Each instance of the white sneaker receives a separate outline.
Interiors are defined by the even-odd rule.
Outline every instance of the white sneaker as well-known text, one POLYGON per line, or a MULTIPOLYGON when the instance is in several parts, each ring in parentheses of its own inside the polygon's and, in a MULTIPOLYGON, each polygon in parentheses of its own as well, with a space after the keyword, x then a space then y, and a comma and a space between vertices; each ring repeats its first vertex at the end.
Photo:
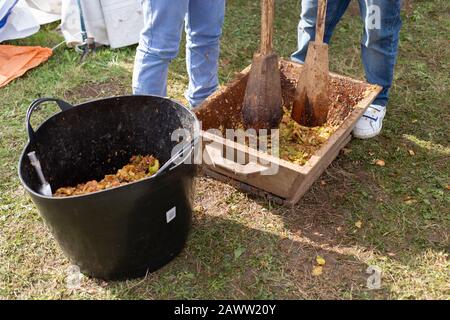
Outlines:
POLYGON ((368 139, 377 136, 381 132, 382 126, 382 122, 385 116, 386 112, 386 107, 378 105, 371 104, 360 119, 356 123, 355 127, 353 130, 353 136, 360 139, 368 139))

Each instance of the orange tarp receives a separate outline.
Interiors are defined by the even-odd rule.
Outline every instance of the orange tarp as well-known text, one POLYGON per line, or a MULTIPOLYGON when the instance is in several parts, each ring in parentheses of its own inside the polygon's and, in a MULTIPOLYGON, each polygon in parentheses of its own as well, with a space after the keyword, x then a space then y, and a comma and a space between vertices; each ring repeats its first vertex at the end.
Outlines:
POLYGON ((23 75, 26 71, 35 67, 44 62, 52 55, 52 51, 50 48, 46 48, 35 46, 22 46, 0 45, 0 88, 6 85, 14 79, 23 75))

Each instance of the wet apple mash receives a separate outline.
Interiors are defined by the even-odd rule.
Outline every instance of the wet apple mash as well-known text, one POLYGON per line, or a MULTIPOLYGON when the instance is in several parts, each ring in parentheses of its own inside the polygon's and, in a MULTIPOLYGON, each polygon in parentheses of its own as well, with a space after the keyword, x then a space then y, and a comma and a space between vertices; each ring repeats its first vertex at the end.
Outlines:
POLYGON ((57 189, 53 196, 57 197, 64 197, 77 195, 81 195, 107 189, 131 183, 153 175, 159 170, 159 161, 154 156, 150 155, 143 156, 141 155, 136 155, 131 158, 129 163, 117 171, 117 174, 107 174, 101 181, 93 180, 79 184, 74 187, 64 187, 57 189))

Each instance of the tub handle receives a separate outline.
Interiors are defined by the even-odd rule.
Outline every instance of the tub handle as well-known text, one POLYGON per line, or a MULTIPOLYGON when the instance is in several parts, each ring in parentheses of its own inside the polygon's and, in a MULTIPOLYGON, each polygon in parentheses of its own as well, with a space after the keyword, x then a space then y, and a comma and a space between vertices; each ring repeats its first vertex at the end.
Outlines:
POLYGON ((50 101, 55 102, 56 102, 59 107, 62 111, 65 111, 70 109, 74 107, 74 106, 62 100, 54 98, 40 98, 35 100, 30 104, 30 105, 27 111, 26 118, 26 124, 28 135, 30 141, 34 138, 35 134, 35 132, 32 127, 30 122, 32 113, 36 110, 35 109, 39 107, 42 103, 50 101))
POLYGON ((217 145, 213 143, 211 144, 205 145, 205 149, 211 162, 213 166, 221 168, 225 170, 241 176, 250 176, 263 173, 271 168, 263 165, 256 162, 250 162, 246 164, 240 164, 227 158, 223 157, 222 152, 222 145, 217 145))
POLYGON ((152 175, 155 177, 158 176, 162 174, 166 171, 170 171, 176 167, 180 164, 185 162, 187 158, 193 154, 189 153, 190 149, 194 149, 199 140, 199 136, 196 136, 188 143, 171 157, 164 165, 160 167, 156 174, 152 175), (181 161, 177 159, 179 159, 180 158, 183 157, 181 161))

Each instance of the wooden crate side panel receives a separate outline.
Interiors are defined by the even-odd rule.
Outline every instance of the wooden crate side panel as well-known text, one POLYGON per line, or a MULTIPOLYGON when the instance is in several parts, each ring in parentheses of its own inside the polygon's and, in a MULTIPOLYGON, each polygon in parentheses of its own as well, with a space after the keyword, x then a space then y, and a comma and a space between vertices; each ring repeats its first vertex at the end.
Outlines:
MULTIPOLYGON (((295 62, 283 59, 280 59, 280 68, 285 75, 288 79, 298 79, 303 71, 303 65, 295 62)), ((350 82, 357 84, 359 84, 365 87, 367 86, 371 86, 371 85, 364 81, 352 78, 348 76, 339 74, 333 72, 329 72, 330 76, 333 78, 343 79, 350 82)), ((246 69, 247 71, 247 68, 243 70, 243 73, 246 69)))
POLYGON ((365 93, 365 98, 358 103, 352 112, 334 134, 329 139, 325 145, 315 153, 301 169, 302 175, 300 175, 294 183, 294 185, 299 187, 293 189, 288 201, 294 204, 298 202, 303 195, 310 187, 313 183, 331 163, 335 159, 339 152, 351 139, 351 133, 357 121, 376 97, 382 89, 381 87, 369 85, 365 93))
POLYGON ((202 123, 202 130, 226 128, 234 128, 236 123, 241 122, 241 112, 248 75, 247 69, 246 69, 240 73, 228 84, 217 91, 203 102, 195 111, 197 117, 202 123))
POLYGON ((216 165, 204 164, 208 169, 241 181, 247 184, 252 185, 261 189, 275 194, 278 196, 285 198, 289 196, 295 182, 301 174, 297 170, 298 166, 288 163, 288 166, 284 165, 284 162, 280 159, 265 153, 256 150, 246 146, 217 136, 207 132, 201 132, 205 142, 203 144, 203 152, 205 152, 205 147, 209 140, 214 142, 229 148, 234 151, 233 154, 240 153, 244 153, 250 158, 268 167, 277 168, 278 172, 274 175, 263 175, 259 174, 253 175, 236 175, 234 171, 228 170, 216 165))
POLYGON ((296 204, 312 185, 320 176, 337 156, 342 148, 346 146, 351 139, 351 135, 348 135, 338 143, 334 145, 331 149, 329 149, 326 157, 322 157, 303 179, 298 178, 298 180, 294 183, 295 187, 291 190, 292 192, 286 201, 292 205, 296 204))
POLYGON ((339 144, 342 140, 347 138, 350 134, 354 127, 358 119, 360 118, 367 108, 373 101, 381 90, 381 87, 377 86, 371 86, 365 93, 365 98, 358 103, 354 108, 351 114, 346 118, 342 124, 331 136, 328 140, 308 161, 303 167, 309 171, 307 168, 314 167, 323 157, 327 157, 329 150, 333 148, 334 145, 339 144))

